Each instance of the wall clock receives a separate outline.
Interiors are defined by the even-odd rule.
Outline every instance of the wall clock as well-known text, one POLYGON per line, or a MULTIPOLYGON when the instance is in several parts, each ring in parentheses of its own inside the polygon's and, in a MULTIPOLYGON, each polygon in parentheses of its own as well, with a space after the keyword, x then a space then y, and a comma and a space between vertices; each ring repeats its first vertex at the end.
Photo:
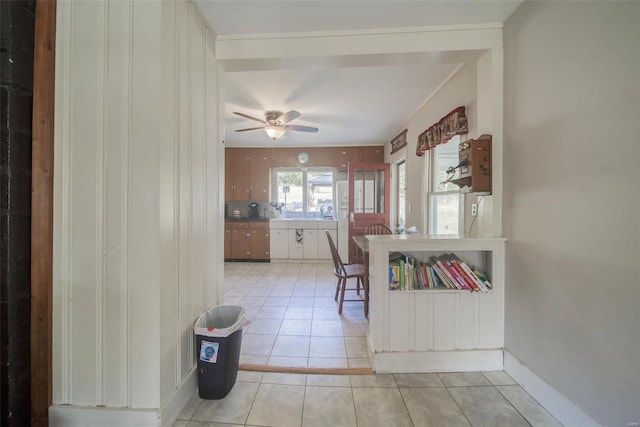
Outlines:
POLYGON ((305 152, 302 152, 298 154, 298 161, 301 165, 305 165, 309 163, 310 158, 309 154, 305 152))

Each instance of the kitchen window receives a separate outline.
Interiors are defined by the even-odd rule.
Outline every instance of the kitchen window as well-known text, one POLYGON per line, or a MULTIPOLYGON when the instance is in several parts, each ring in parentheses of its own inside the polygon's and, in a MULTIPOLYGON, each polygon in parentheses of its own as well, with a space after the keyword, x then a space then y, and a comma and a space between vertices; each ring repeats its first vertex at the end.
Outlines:
POLYGON ((455 167, 458 163, 458 145, 460 138, 456 136, 446 143, 438 146, 429 151, 430 170, 429 195, 428 193, 429 207, 429 234, 458 234, 461 229, 460 223, 462 216, 460 215, 461 209, 462 198, 459 191, 459 187, 450 182, 445 183, 447 176, 446 170, 450 167, 455 167))
POLYGON ((335 170, 327 168, 279 168, 274 170, 274 180, 272 193, 277 204, 281 206, 281 213, 313 214, 318 217, 333 216, 335 209, 334 202, 335 170))

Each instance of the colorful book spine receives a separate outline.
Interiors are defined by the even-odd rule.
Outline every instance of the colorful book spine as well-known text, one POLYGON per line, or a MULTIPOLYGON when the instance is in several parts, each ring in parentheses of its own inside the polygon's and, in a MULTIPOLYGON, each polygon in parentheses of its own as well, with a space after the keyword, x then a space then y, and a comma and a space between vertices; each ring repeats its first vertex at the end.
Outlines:
POLYGON ((475 292, 480 292, 480 287, 467 275, 462 267, 453 256, 449 255, 445 255, 446 259, 455 271, 458 276, 460 280, 464 281, 469 288, 475 292))
POLYGON ((434 285, 434 288, 439 288, 440 286, 440 281, 436 273, 433 265, 429 265, 429 273, 432 278, 432 281, 434 285))
POLYGON ((437 258, 437 263, 442 270, 447 276, 457 289, 467 289, 466 284, 465 284, 457 279, 456 276, 450 266, 445 263, 441 256, 440 258, 437 258))
POLYGON ((398 290, 399 286, 399 267, 398 263, 391 263, 389 266, 389 288, 392 290, 398 290))
POLYGON ((484 292, 488 292, 488 288, 486 286, 483 281, 482 281, 477 277, 469 266, 464 261, 454 254, 450 254, 451 258, 452 256, 460 266, 470 280, 471 280, 479 287, 480 291, 484 292))
POLYGON ((455 284, 449 277, 438 261, 437 257, 432 256, 431 259, 433 263, 433 267, 436 273, 444 284, 447 287, 451 289, 459 289, 455 284))

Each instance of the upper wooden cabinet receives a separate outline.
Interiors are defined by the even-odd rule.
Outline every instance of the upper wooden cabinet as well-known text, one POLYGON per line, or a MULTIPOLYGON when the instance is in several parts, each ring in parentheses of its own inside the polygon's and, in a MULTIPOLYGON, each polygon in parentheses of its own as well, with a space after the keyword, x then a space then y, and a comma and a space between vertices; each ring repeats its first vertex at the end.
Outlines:
POLYGON ((384 156, 383 147, 379 146, 368 146, 364 147, 341 147, 337 148, 337 160, 338 164, 336 166, 339 171, 347 171, 348 163, 361 163, 365 162, 380 163, 384 161, 384 156))
POLYGON ((250 171, 246 171, 250 174, 250 200, 257 201, 269 201, 270 177, 270 169, 272 165, 271 149, 255 149, 251 156, 250 171))
POLYGON ((264 201, 269 200, 269 190, 270 182, 269 173, 272 166, 272 160, 271 149, 262 149, 239 148, 235 149, 225 149, 225 201, 264 201))
POLYGON ((251 160, 250 149, 225 149, 225 197, 226 201, 251 201, 251 191, 250 193, 251 181, 250 173, 251 167, 251 160))

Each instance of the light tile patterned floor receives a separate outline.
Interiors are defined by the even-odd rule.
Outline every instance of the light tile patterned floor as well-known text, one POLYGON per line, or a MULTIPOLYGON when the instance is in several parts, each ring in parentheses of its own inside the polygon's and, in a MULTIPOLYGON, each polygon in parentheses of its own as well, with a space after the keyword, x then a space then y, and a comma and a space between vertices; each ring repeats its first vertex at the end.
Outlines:
POLYGON ((223 400, 201 400, 196 392, 174 423, 174 427, 206 427, 230 425, 261 426, 426 426, 561 426, 558 422, 504 372, 440 373, 363 375, 365 376, 288 374, 239 371, 236 385, 223 400))
MULTIPOLYGON (((365 339, 368 327, 362 302, 345 302, 342 315, 338 314, 337 304, 334 300, 336 282, 330 263, 225 263, 225 304, 236 304, 244 306, 253 322, 244 331, 241 349, 240 363, 301 367, 332 368, 370 367, 365 339)), ((355 292, 351 292, 346 298, 355 298, 355 292)))
MULTIPOLYGON (((270 373, 239 371, 237 383, 223 400, 201 400, 196 392, 175 422, 174 427, 206 427, 230 425, 261 426, 510 426, 561 426, 556 420, 504 372, 486 372, 354 375, 314 375, 270 373)), ((225 303, 245 305, 253 321, 243 335, 241 362, 293 366, 326 367, 351 367, 370 366, 367 355, 365 338, 368 325, 363 315, 362 303, 346 303, 342 316, 338 316, 333 294, 335 284, 329 264, 296 263, 268 264, 234 263, 225 265, 225 303)))

